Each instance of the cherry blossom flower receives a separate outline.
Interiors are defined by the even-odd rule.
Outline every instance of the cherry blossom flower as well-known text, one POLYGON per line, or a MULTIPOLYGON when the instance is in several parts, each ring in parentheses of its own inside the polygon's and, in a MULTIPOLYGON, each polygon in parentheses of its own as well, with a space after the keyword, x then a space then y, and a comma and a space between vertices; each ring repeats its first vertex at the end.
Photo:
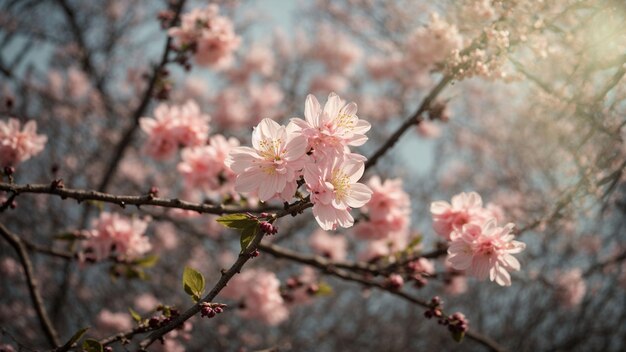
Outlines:
POLYGON ((331 93, 323 109, 317 99, 312 95, 308 95, 305 104, 305 120, 298 118, 294 118, 291 120, 301 131, 302 135, 307 137, 309 145, 313 149, 315 158, 343 155, 347 146, 359 146, 364 144, 368 138, 364 135, 372 127, 367 121, 361 120, 356 116, 357 108, 357 104, 353 102, 346 104, 336 93, 331 93))
POLYGON ((317 42, 312 45, 310 55, 324 63, 328 70, 335 73, 345 74, 350 73, 361 58, 363 53, 361 48, 348 37, 342 34, 338 34, 336 30, 328 26, 322 26, 317 36, 317 42))
POLYGON ((433 122, 431 121, 425 120, 420 122, 417 126, 417 131, 422 137, 427 138, 434 138, 432 139, 439 137, 441 134, 441 130, 439 126, 433 122))
POLYGON ((276 196, 280 197, 285 200, 290 200, 296 190, 296 180, 304 163, 304 157, 307 150, 307 143, 305 138, 292 132, 294 127, 290 124, 287 128, 268 118, 262 120, 252 133, 252 140, 253 148, 247 147, 236 147, 232 149, 225 162, 237 175, 235 186, 235 190, 242 193, 257 195, 261 201, 266 201, 276 196))
POLYGON ((379 176, 374 176, 366 183, 373 192, 369 202, 363 207, 362 211, 367 215, 367 219, 359 223, 355 230, 356 236, 363 239, 381 239, 390 238, 392 233, 402 231, 407 231, 410 224, 410 212, 411 212, 409 195, 402 189, 402 179, 388 179, 382 182, 379 176))
POLYGON ((97 315, 97 326, 99 329, 108 333, 123 331, 126 331, 132 329, 132 321, 130 315, 126 313, 115 313, 108 310, 104 309, 97 315))
POLYGON ((258 320, 269 325, 276 325, 282 322, 288 318, 289 312, 286 306, 285 302, 280 293, 280 282, 274 273, 261 269, 250 269, 234 277, 222 292, 224 297, 241 301, 242 309, 238 310, 238 314, 245 318, 258 320))
POLYGON ((148 221, 140 219, 135 217, 129 218, 124 217, 116 213, 102 212, 99 218, 93 221, 92 230, 82 232, 87 238, 84 244, 85 258, 98 261, 108 258, 113 251, 117 257, 121 259, 135 259, 148 252, 151 248, 148 238, 144 234, 148 226, 148 221))
POLYGON ((309 243, 315 253, 329 258, 333 260, 344 260, 346 257, 347 244, 345 236, 332 235, 325 231, 318 228, 311 236, 309 239, 309 243))
POLYGON ((425 27, 417 28, 409 37, 407 43, 407 59, 409 64, 417 66, 418 69, 427 70, 434 64, 443 60, 455 49, 459 49, 462 45, 462 39, 456 26, 448 24, 436 13, 430 14, 430 23, 425 27))
POLYGON ((519 253, 525 249, 526 245, 521 242, 513 240, 514 236, 511 232, 515 225, 510 223, 501 228, 497 226, 495 219, 487 221, 483 226, 470 223, 463 225, 461 229, 453 231, 448 252, 448 261, 455 270, 465 270, 469 275, 477 277, 481 281, 488 278, 502 286, 511 286, 510 270, 520 270, 520 263, 512 254, 519 253))
POLYGON ((313 213, 319 225, 325 230, 333 230, 339 225, 345 228, 350 227, 354 224, 354 220, 350 213, 351 208, 359 208, 365 205, 370 200, 372 192, 370 188, 358 182, 364 171, 363 157, 352 154, 348 154, 343 158, 335 158, 323 163, 317 163, 311 162, 305 165, 304 177, 313 204, 313 213))
POLYGON ((232 21, 225 17, 218 15, 219 9, 217 5, 211 4, 204 8, 200 9, 195 9, 183 15, 181 19, 181 23, 180 27, 174 27, 169 30, 169 35, 176 39, 177 43, 182 46, 193 46, 195 49, 195 59, 198 64, 208 66, 215 66, 220 67, 228 64, 232 59, 232 54, 239 46, 241 42, 241 38, 234 33, 234 27, 232 21))
POLYGON ((449 240, 451 232, 459 229, 464 225, 469 223, 480 224, 495 216, 491 212, 483 207, 482 199, 478 193, 474 192, 467 193, 463 192, 453 197, 451 203, 440 201, 433 202, 430 207, 430 211, 433 217, 433 228, 439 235, 449 240))
POLYGON ((556 296, 560 304, 567 308, 573 308, 581 303, 586 293, 587 286, 584 280, 582 270, 579 268, 575 268, 562 273, 560 273, 555 280, 556 286, 556 296))
POLYGON ((210 195, 215 194, 232 193, 236 176, 234 172, 228 167, 224 163, 230 151, 234 148, 239 146, 239 142, 235 137, 227 138, 221 135, 214 135, 209 140, 209 144, 203 146, 183 149, 181 156, 182 160, 178 165, 177 169, 181 174, 185 182, 185 186, 190 189, 200 189, 210 195))
POLYGON ((141 129, 149 136, 144 148, 146 153, 156 159, 166 159, 172 156, 177 149, 179 145, 190 146, 196 146, 203 145, 206 141, 208 137, 210 116, 202 114, 197 104, 191 100, 182 105, 175 105, 169 106, 165 104, 160 104, 154 111, 155 118, 142 117, 139 122, 141 129))
POLYGON ((43 150, 47 141, 47 136, 36 134, 37 124, 35 121, 28 121, 20 130, 20 121, 11 117, 8 121, 0 121, 0 166, 14 166, 29 159, 43 150))

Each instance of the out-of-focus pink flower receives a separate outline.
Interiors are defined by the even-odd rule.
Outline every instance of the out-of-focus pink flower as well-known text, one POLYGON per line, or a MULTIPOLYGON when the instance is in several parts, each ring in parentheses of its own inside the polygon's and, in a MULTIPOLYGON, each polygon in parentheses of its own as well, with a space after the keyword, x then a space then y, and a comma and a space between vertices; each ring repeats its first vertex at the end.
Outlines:
POLYGON ((212 112, 218 124, 224 128, 238 128, 251 126, 254 124, 254 120, 251 116, 246 103, 242 97, 244 93, 237 89, 231 88, 226 88, 220 92, 214 99, 215 110, 212 112))
POLYGON ((259 86, 254 85, 249 87, 250 103, 249 114, 254 117, 250 121, 258 122, 257 117, 273 117, 276 113, 277 108, 282 101, 283 101, 284 95, 278 84, 270 83, 259 86))
POLYGON ((0 344, 0 351, 5 352, 15 352, 15 350, 12 345, 6 344, 0 344))
POLYGON ((444 290, 446 294, 453 295, 459 295, 465 293, 467 290, 467 279, 465 276, 457 275, 451 278, 445 282, 444 290))
POLYGON ((188 146, 196 146, 203 145, 208 138, 210 115, 202 114, 197 104, 190 99, 188 102, 182 105, 175 105, 169 106, 165 104, 160 104, 154 111, 155 118, 144 117, 139 120, 142 129, 148 136, 148 140, 144 146, 147 154, 157 159, 165 159, 171 157, 177 149, 179 145, 188 146))
POLYGON ((339 225, 345 228, 351 227, 355 222, 349 211, 353 208, 359 208, 365 205, 370 199, 372 192, 367 186, 358 182, 364 171, 363 157, 352 154, 342 158, 324 159, 324 162, 311 162, 306 164, 304 171, 304 177, 313 205, 313 213, 320 227, 325 230, 333 230, 339 225))
POLYGON ((254 130, 252 134, 252 143, 254 148, 244 147, 236 147, 232 149, 226 161, 226 165, 232 169, 237 175, 235 191, 257 195, 261 201, 266 201, 276 196, 280 197, 285 200, 290 200, 295 191, 296 178, 302 168, 307 147, 307 142, 305 138, 292 132, 294 128, 282 126, 270 119, 264 119, 254 130))
POLYGON ((171 250, 177 247, 179 243, 176 228, 172 223, 168 222, 160 222, 154 227, 154 231, 159 241, 161 247, 166 250, 171 250))
POLYGON ((225 165, 225 161, 230 151, 235 147, 239 146, 239 141, 232 137, 228 139, 221 135, 214 135, 209 140, 209 144, 203 146, 183 149, 181 156, 182 159, 177 168, 183 177, 185 182, 185 186, 190 189, 199 189, 210 195, 216 194, 220 194, 225 192, 232 193, 236 176, 230 168, 225 165))
POLYGON ((143 313, 147 313, 153 311, 159 304, 159 302, 155 296, 149 293, 143 293, 135 298, 133 302, 134 307, 139 311, 143 313))
POLYGON ((310 84, 309 89, 312 92, 326 92, 330 91, 339 92, 345 91, 349 84, 348 79, 341 75, 337 74, 331 74, 327 75, 322 75, 313 77, 310 84))
POLYGON ((69 93, 72 98, 79 98, 84 97, 88 93, 90 88, 90 84, 88 79, 84 72, 75 67, 71 67, 68 71, 68 81, 67 81, 69 93))
POLYGON ((368 181, 368 185, 373 192, 370 200, 363 208, 363 212, 367 214, 367 219, 359 223, 355 230, 356 236, 363 239, 381 239, 390 238, 392 233, 402 231, 407 231, 410 223, 410 199, 407 193, 402 189, 402 179, 389 179, 382 182, 378 176, 374 176, 368 181))
POLYGON ((307 138, 309 147, 313 148, 314 158, 332 157, 344 155, 347 146, 359 146, 364 144, 368 138, 364 135, 372 126, 366 121, 359 119, 357 115, 357 105, 353 102, 346 104, 336 93, 331 93, 323 109, 317 99, 312 95, 308 95, 305 104, 305 120, 296 117, 290 120, 301 130, 300 133, 307 138))
POLYGON ((92 230, 82 231, 87 238, 84 245, 85 258, 98 261, 108 258, 112 252, 120 259, 135 259, 148 252, 151 248, 148 238, 144 234, 148 226, 148 221, 139 219, 134 217, 130 218, 124 217, 116 213, 102 212, 99 218, 93 221, 92 230))
POLYGON ((247 50, 241 63, 235 68, 229 70, 228 75, 231 80, 237 83, 243 83, 247 81, 252 74, 258 74, 266 77, 271 75, 274 71, 275 60, 274 55, 268 46, 260 45, 256 44, 247 50))
POLYGON ((289 312, 280 293, 280 282, 274 273, 266 271, 262 269, 250 269, 236 276, 230 281, 228 286, 222 291, 222 295, 228 298, 242 301, 243 308, 238 311, 241 316, 246 318, 259 320, 269 325, 276 325, 282 322, 288 318, 289 312))
POLYGON ((336 235, 332 235, 325 231, 318 228, 311 236, 309 240, 309 243, 315 253, 334 260, 344 260, 346 257, 347 242, 344 236, 336 235))
POLYGON ((439 126, 433 122, 428 120, 424 120, 419 123, 416 128, 418 133, 423 137, 426 138, 436 138, 440 136, 441 134, 441 130, 439 126))
POLYGON ((181 19, 181 23, 180 27, 174 27, 169 30, 169 35, 175 38, 179 46, 193 46, 195 51, 195 59, 198 64, 203 65, 217 66, 220 67, 228 64, 232 59, 232 54, 239 46, 241 42, 241 38, 234 33, 234 27, 232 21, 225 17, 218 15, 219 9, 217 5, 211 4, 204 8, 200 9, 195 9, 183 15, 181 19))
POLYGON ((351 72, 362 56, 362 49, 345 35, 339 33, 334 29, 328 26, 322 26, 319 31, 316 42, 311 47, 311 56, 323 62, 329 71, 346 74, 351 72))
POLYGON ((0 121, 0 160, 1 166, 16 166, 20 163, 25 161, 39 153, 43 150, 47 141, 47 136, 36 134, 37 126, 35 121, 28 121, 21 130, 19 119, 11 118, 7 121, 0 121))
POLYGON ((440 18, 438 14, 432 13, 430 16, 430 23, 425 27, 417 28, 409 37, 407 43, 407 64, 416 66, 420 69, 428 70, 434 64, 443 60, 455 49, 461 48, 462 44, 462 39, 458 32, 456 26, 449 24, 440 18))
POLYGON ((555 279, 556 289, 556 296, 560 304, 567 308, 573 308, 581 303, 585 295, 587 287, 582 274, 582 270, 579 268, 574 268, 563 273, 559 273, 555 279))
POLYGON ((19 264, 12 258, 8 257, 7 257, 0 259, 0 273, 2 273, 4 277, 10 278, 14 277, 20 272, 21 268, 19 264))
POLYGON ((409 265, 412 271, 418 273, 422 273, 426 274, 431 275, 435 274, 435 268, 434 264, 431 260, 424 258, 419 258, 418 260, 412 261, 409 265))
POLYGON ((455 270, 465 270, 468 274, 476 277, 481 281, 488 278, 502 286, 511 286, 511 281, 509 271, 520 271, 520 263, 512 254, 519 253, 525 249, 526 245, 521 242, 513 240, 514 236, 511 232, 515 225, 510 223, 501 228, 497 226, 495 219, 487 221, 483 226, 470 223, 463 225, 461 229, 453 231, 450 237, 451 241, 448 250, 448 261, 455 270))
POLYGON ((132 329, 132 321, 130 315, 127 313, 115 313, 110 311, 106 309, 104 309, 98 314, 96 323, 99 329, 108 332, 115 332, 126 331, 132 329))
POLYGON ((452 197, 451 203, 443 201, 436 201, 431 204, 430 209, 433 219, 433 226, 435 231, 441 236, 449 240, 452 231, 460 229, 464 225, 470 223, 482 225, 487 219, 494 217, 491 213, 482 206, 482 200, 479 194, 475 192, 466 193, 464 192, 452 197))

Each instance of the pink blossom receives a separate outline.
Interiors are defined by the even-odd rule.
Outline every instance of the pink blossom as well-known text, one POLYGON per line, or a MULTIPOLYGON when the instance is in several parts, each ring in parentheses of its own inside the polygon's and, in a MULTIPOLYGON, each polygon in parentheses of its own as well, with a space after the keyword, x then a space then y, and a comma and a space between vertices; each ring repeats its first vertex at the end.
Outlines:
POLYGON ((430 16, 430 23, 425 27, 417 28, 409 37, 407 43, 407 61, 409 65, 417 66, 418 69, 427 69, 434 64, 443 60, 455 49, 460 49, 462 45, 462 39, 458 32, 456 26, 449 24, 440 18, 439 14, 433 13, 430 16))
POLYGON ((160 243, 160 247, 166 250, 170 250, 174 249, 178 247, 179 241, 176 228, 173 223, 167 222, 160 222, 154 227, 154 231, 160 243))
POLYGON ((344 260, 346 257, 347 243, 344 236, 336 235, 332 235, 325 231, 318 228, 311 236, 309 239, 309 243, 316 254, 335 260, 344 260))
POLYGON ((159 303, 158 299, 150 293, 143 293, 135 298, 133 302, 134 307, 139 311, 143 313, 147 313, 152 311, 158 307, 159 303))
POLYGON ((270 325, 276 325, 282 322, 288 318, 289 312, 280 293, 280 282, 274 273, 266 271, 262 269, 252 269, 244 272, 236 276, 230 281, 228 286, 222 292, 223 296, 231 299, 240 300, 244 308, 237 311, 242 317, 250 319, 255 319, 270 325))
POLYGON ((22 270, 20 265, 12 258, 10 257, 5 257, 0 260, 0 273, 2 273, 4 277, 9 278, 15 277, 22 270))
POLYGON ((108 258, 113 251, 117 257, 121 259, 134 259, 138 258, 149 251, 151 247, 147 237, 144 234, 148 226, 148 221, 139 219, 135 217, 130 218, 124 217, 116 213, 102 212, 99 218, 93 221, 92 230, 83 231, 87 238, 84 244, 85 257, 92 260, 99 261, 108 258))
POLYGON ((362 56, 362 49, 346 36, 339 33, 335 30, 328 26, 322 26, 317 37, 317 41, 312 47, 311 56, 321 61, 325 64, 329 71, 345 74, 351 72, 362 56))
POLYGON ((232 59, 232 54, 239 46, 241 42, 241 38, 234 33, 234 27, 231 20, 218 14, 219 9, 217 5, 212 4, 202 9, 195 9, 183 15, 181 19, 181 23, 180 27, 174 27, 169 30, 170 36, 174 37, 179 45, 184 46, 191 46, 195 47, 195 60, 199 65, 223 66, 229 63, 232 59))
POLYGON ((351 208, 359 208, 363 206, 370 200, 372 192, 369 187, 358 182, 364 171, 363 159, 352 154, 341 158, 335 158, 322 163, 307 163, 304 170, 304 177, 313 205, 313 215, 323 230, 333 230, 339 225, 345 228, 351 227, 355 221, 350 213, 351 208))
POLYGON ((425 120, 420 122, 417 126, 417 131, 422 137, 427 138, 434 138, 432 139, 439 137, 441 134, 441 130, 439 126, 433 122, 428 120, 425 120))
POLYGON ((459 295, 465 293, 467 290, 467 277, 459 275, 455 275, 445 282, 444 290, 447 294, 452 295, 459 295))
POLYGON ((266 118, 255 128, 252 134, 252 143, 254 148, 244 147, 234 147, 226 160, 226 165, 232 169, 237 175, 235 190, 242 193, 256 194, 262 202, 277 196, 285 200, 289 200, 295 192, 296 178, 303 166, 307 145, 306 139, 302 136, 295 134, 291 125, 286 128, 272 120, 266 118))
POLYGON ((183 177, 186 187, 190 189, 200 189, 209 195, 218 194, 225 192, 231 193, 233 189, 236 175, 230 168, 225 165, 225 161, 230 151, 234 148, 239 146, 239 142, 235 137, 227 138, 221 135, 214 135, 209 140, 209 145, 183 149, 181 156, 182 159, 177 168, 183 177))
POLYGON ((411 212, 409 195, 402 189, 402 179, 389 179, 382 182, 378 176, 373 176, 368 182, 368 186, 373 191, 370 201, 364 206, 362 211, 367 214, 367 219, 359 223, 355 230, 356 236, 363 239, 383 239, 391 237, 391 233, 402 231, 407 231, 410 224, 410 212, 411 212))
POLYGON ((88 78, 84 72, 79 69, 75 67, 71 67, 68 71, 68 85, 69 93, 72 98, 81 98, 85 96, 89 91, 90 87, 90 83, 88 78))
POLYGON ((559 273, 555 280, 556 286, 556 294, 557 298, 562 305, 567 308, 573 308, 581 303, 585 295, 587 287, 583 277, 582 269, 578 268, 574 268, 563 273, 559 273))
POLYGON ((312 78, 309 88, 310 92, 326 92, 330 91, 341 92, 345 90, 348 87, 349 83, 348 79, 341 75, 337 74, 326 74, 324 75, 316 76, 312 78))
POLYGON ((219 94, 213 98, 215 109, 213 112, 214 117, 221 126, 225 128, 238 128, 250 126, 253 124, 246 102, 244 101, 242 97, 244 93, 237 89, 231 88, 227 88, 219 92, 219 94))
POLYGON ((169 106, 165 104, 161 104, 154 110, 155 118, 144 117, 139 120, 142 130, 149 136, 145 146, 146 153, 156 159, 165 159, 171 157, 177 149, 179 145, 190 146, 198 146, 204 144, 208 137, 210 116, 202 114, 197 104, 191 100, 182 105, 175 105, 169 106))
POLYGON ((132 325, 131 317, 126 313, 115 313, 110 311, 104 308, 97 316, 97 324, 98 328, 109 333, 115 332, 126 331, 132 329, 132 325))
POLYGON ((511 232, 515 225, 510 223, 501 228, 497 226, 495 218, 482 225, 467 223, 461 229, 453 231, 448 252, 448 261, 455 270, 465 270, 468 274, 476 277, 481 281, 489 277, 491 281, 495 281, 502 286, 511 286, 510 270, 520 270, 520 262, 510 254, 520 253, 527 246, 521 242, 513 240, 514 236, 511 232))
MULTIPOLYGON (((283 102, 284 94, 278 85, 274 83, 267 84, 264 84, 260 86, 249 86, 250 104, 249 113, 253 116, 272 117, 270 116, 276 115, 276 111, 279 104, 283 102)), ((256 119, 255 123, 259 121, 256 119)))
POLYGON ((430 211, 433 217, 433 228, 439 235, 449 240, 451 232, 459 229, 464 225, 470 223, 481 224, 494 215, 482 206, 482 200, 479 194, 475 192, 466 193, 464 192, 452 197, 451 203, 440 201, 433 202, 430 207, 430 211))
POLYGON ((6 122, 0 120, 0 166, 14 166, 29 159, 42 151, 47 141, 47 136, 36 134, 37 124, 35 121, 28 121, 21 131, 19 119, 11 118, 6 122))
POLYGON ((424 258, 420 258, 408 264, 412 270, 417 273, 421 273, 431 275, 435 274, 435 268, 434 264, 431 260, 424 258))
POLYGON ((312 95, 308 95, 305 104, 305 120, 298 118, 293 118, 291 121, 300 129, 302 134, 307 138, 310 147, 314 150, 315 158, 343 155, 347 146, 359 146, 364 144, 368 138, 364 135, 372 127, 367 121, 361 120, 356 116, 357 108, 357 104, 353 102, 346 104, 336 93, 331 93, 323 109, 317 99, 312 95))
POLYGON ((241 64, 235 69, 231 69, 228 73, 230 79, 238 83, 244 83, 252 74, 256 73, 265 76, 270 76, 274 71, 275 61, 273 53, 267 46, 258 45, 254 45, 247 50, 241 64))

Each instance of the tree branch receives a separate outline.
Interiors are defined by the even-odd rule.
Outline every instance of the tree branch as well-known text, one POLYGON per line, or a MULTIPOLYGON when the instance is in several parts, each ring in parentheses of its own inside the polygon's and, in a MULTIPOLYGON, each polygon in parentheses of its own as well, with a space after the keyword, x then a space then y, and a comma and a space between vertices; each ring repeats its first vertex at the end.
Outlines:
MULTIPOLYGON (((161 71, 168 62, 168 57, 171 50, 172 39, 168 36, 166 41, 164 50, 160 61, 158 65, 154 67, 152 74, 149 81, 148 86, 139 105, 133 114, 132 119, 132 124, 124 133, 122 138, 115 148, 114 154, 109 162, 103 177, 100 182, 97 189, 102 192, 105 191, 113 177, 119 163, 122 159, 127 148, 130 144, 139 125, 139 120, 143 115, 152 97, 158 79, 161 71)), ((179 0, 174 6, 173 10, 175 14, 174 19, 171 23, 176 23, 181 13, 185 0, 179 0)))
MULTIPOLYGON (((260 244, 259 249, 277 258, 285 259, 315 267, 321 270, 326 274, 348 281, 359 283, 367 287, 373 287, 399 297, 414 304, 427 308, 430 308, 429 303, 413 296, 401 290, 394 290, 387 287, 381 282, 374 281, 344 270, 338 269, 330 260, 317 256, 309 256, 272 244, 260 244)), ((490 338, 472 330, 467 330, 466 337, 483 345, 493 351, 505 351, 506 349, 490 338)))
POLYGON ((64 199, 69 198, 77 200, 79 203, 85 201, 98 201, 115 204, 124 207, 128 205, 143 206, 154 206, 195 211, 199 213, 216 214, 226 214, 247 212, 256 213, 264 211, 270 211, 274 208, 255 208, 225 207, 184 201, 177 198, 172 199, 160 198, 156 198, 150 195, 134 196, 120 195, 116 195, 94 191, 53 187, 52 185, 38 184, 31 184, 21 185, 4 183, 0 183, 0 191, 11 192, 17 195, 24 193, 45 194, 55 195, 64 199))
POLYGON ((20 237, 10 232, 4 225, 0 224, 0 235, 8 241, 18 254, 25 273, 27 283, 32 302, 39 318, 40 324, 51 346, 56 347, 60 345, 58 335, 51 322, 45 310, 45 307, 38 286, 39 286, 34 274, 33 266, 25 246, 21 240, 20 237))

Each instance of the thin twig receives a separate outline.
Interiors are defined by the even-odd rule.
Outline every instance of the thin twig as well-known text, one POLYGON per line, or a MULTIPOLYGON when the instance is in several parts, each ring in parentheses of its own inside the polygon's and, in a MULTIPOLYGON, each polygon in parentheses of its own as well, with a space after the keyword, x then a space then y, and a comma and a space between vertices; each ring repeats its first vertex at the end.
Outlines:
MULTIPOLYGON (((371 280, 335 267, 332 262, 324 258, 317 256, 309 256, 278 246, 271 244, 260 244, 259 249, 277 258, 285 259, 315 267, 322 270, 325 273, 339 278, 348 281, 359 283, 367 287, 373 287, 399 297, 414 304, 427 308, 430 307, 428 302, 415 297, 401 290, 397 290, 391 289, 380 282, 371 280)), ((467 338, 482 344, 493 351, 505 351, 506 349, 490 338, 482 334, 469 329, 466 333, 467 338)))
MULTIPOLYGON (((160 62, 154 68, 146 90, 139 105, 132 115, 132 124, 124 133, 122 138, 115 148, 114 153, 110 160, 97 189, 100 191, 105 191, 113 177, 119 163, 122 159, 127 148, 131 143, 139 125, 139 120, 143 115, 151 100, 158 80, 161 75, 162 70, 168 62, 168 58, 172 47, 172 39, 168 36, 166 41, 164 50, 160 62)), ((185 0, 179 0, 173 8, 174 16, 172 23, 177 22, 184 6, 185 0)))
POLYGON ((60 345, 58 335, 51 322, 46 312, 44 304, 38 286, 38 282, 34 276, 33 266, 25 246, 22 242, 19 236, 10 232, 4 225, 0 224, 0 235, 7 240, 16 251, 19 257, 24 270, 29 291, 33 305, 39 318, 40 324, 51 346, 56 347, 60 345))
POLYGON ((46 194, 55 195, 64 199, 69 198, 77 200, 79 203, 85 201, 98 201, 115 204, 124 207, 128 205, 143 206, 154 206, 177 209, 190 210, 200 213, 215 214, 224 214, 250 212, 255 213, 272 210, 272 208, 259 208, 225 207, 184 201, 177 198, 170 199, 162 198, 156 198, 150 195, 135 196, 117 195, 87 190, 53 187, 52 185, 40 184, 31 184, 21 185, 4 183, 0 183, 0 191, 12 192, 18 195, 23 193, 46 194))

